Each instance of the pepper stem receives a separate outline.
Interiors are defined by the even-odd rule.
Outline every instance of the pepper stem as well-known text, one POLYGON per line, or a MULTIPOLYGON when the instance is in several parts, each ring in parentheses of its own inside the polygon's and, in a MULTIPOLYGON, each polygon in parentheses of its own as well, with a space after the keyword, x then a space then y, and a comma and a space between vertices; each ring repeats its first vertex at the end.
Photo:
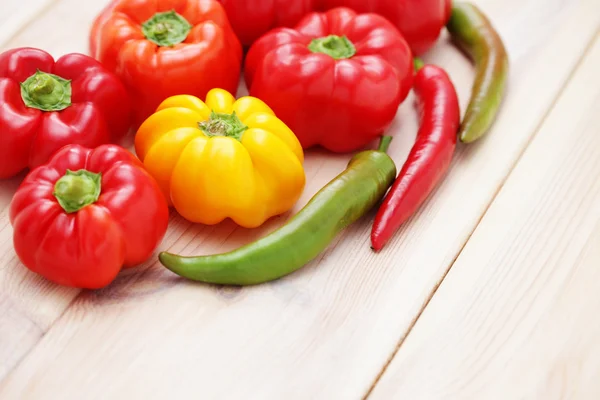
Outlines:
POLYGON ((65 175, 56 182, 53 193, 59 203, 66 213, 74 213, 87 206, 96 202, 100 196, 101 190, 101 173, 93 173, 83 169, 75 172, 67 170, 65 175))
POLYGON ((38 71, 21 83, 21 94, 23 101, 27 107, 38 109, 44 111, 59 111, 68 108, 71 104, 71 81, 52 74, 47 73, 37 70, 38 71))
POLYGON ((330 36, 319 38, 312 40, 308 47, 311 52, 316 53, 322 53, 330 56, 335 59, 347 59, 353 57, 356 53, 356 48, 352 42, 345 36, 341 37, 336 35, 330 35, 330 36))
POLYGON ((235 112, 231 114, 215 113, 217 112, 212 111, 209 119, 198 124, 200 129, 209 137, 220 136, 231 137, 241 142, 242 133, 249 128, 241 122, 235 112))
POLYGON ((382 136, 380 142, 379 146, 378 151, 386 153, 388 150, 393 139, 393 137, 391 136, 382 136))
POLYGON ((414 58, 413 62, 414 64, 414 68, 415 72, 419 71, 425 65, 423 61, 419 58, 414 58))
POLYGON ((183 42, 187 37, 192 28, 192 26, 184 17, 172 10, 167 12, 157 13, 151 18, 142 24, 142 31, 145 37, 150 41, 162 47, 172 46, 183 42))

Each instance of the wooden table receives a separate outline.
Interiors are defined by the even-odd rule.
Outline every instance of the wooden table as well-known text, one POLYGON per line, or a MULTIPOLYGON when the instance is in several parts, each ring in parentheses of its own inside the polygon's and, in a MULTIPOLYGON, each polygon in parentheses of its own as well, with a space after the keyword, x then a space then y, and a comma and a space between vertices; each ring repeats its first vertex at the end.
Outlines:
MULTIPOLYGON (((368 248, 372 213, 349 229, 314 263, 277 282, 244 289, 221 288, 183 281, 161 267, 155 258, 139 268, 123 273, 114 284, 101 291, 80 291, 51 284, 22 267, 14 252, 7 208, 20 179, 0 182, 0 399, 327 399, 462 399, 600 399, 600 35, 600 0, 482 0, 476 1, 497 26, 509 49, 512 69, 507 99, 491 134, 473 146, 460 146, 447 179, 385 251, 376 255, 368 248)), ((72 51, 86 52, 89 25, 107 0, 0 0, 0 50, 26 45, 44 48, 57 56, 72 51)), ((260 229, 248 231, 227 223, 214 227, 193 225, 172 213, 170 229, 160 248, 188 254, 205 254, 232 249, 270 232, 286 220, 289 215, 274 219, 260 229)), ((472 66, 444 37, 424 59, 446 67, 458 89, 464 110, 473 77, 472 66)), ((296 210, 344 167, 349 156, 334 156, 321 152, 307 152, 308 187, 296 210)), ((416 134, 416 116, 411 98, 399 110, 391 153, 399 165, 404 161, 416 134)))

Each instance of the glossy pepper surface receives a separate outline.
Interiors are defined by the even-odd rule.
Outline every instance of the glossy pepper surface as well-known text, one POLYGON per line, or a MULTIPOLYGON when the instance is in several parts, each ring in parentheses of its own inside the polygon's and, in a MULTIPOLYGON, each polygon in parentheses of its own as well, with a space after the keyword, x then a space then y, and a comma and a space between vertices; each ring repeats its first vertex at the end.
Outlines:
POLYGON ((416 62, 419 68, 414 83, 414 90, 417 98, 421 124, 416 141, 404 165, 392 187, 386 196, 376 216, 371 235, 372 248, 379 251, 391 239, 396 232, 420 207, 445 175, 451 164, 457 141, 457 134, 460 122, 459 102, 455 88, 446 72, 438 67, 431 65, 420 66, 420 62, 416 62))
POLYGON ((462 143, 470 143, 479 139, 487 133, 491 127, 500 108, 505 93, 509 70, 509 61, 507 52, 501 38, 487 17, 475 6, 469 3, 456 3, 453 7, 452 16, 448 24, 448 29, 453 39, 474 61, 476 65, 476 76, 471 98, 460 128, 459 136, 462 143))
POLYGON ((244 46, 249 46, 261 36, 276 27, 291 27, 295 25, 306 15, 317 10, 321 0, 219 0, 223 5, 235 32, 244 46))
POLYGON ((406 98, 412 84, 413 65, 411 52, 406 42, 394 26, 383 17, 373 14, 358 14, 348 8, 337 8, 324 13, 313 13, 304 18, 294 29, 284 28, 277 29, 264 36, 251 47, 246 60, 246 81, 252 95, 265 101, 294 132, 305 149, 318 145, 335 152, 347 152, 360 149, 380 135, 392 122, 402 101, 406 98))
POLYGON ((439 36, 450 15, 452 0, 333 0, 323 0, 323 9, 342 6, 348 7, 360 13, 372 12, 384 16, 398 28, 407 41, 415 55, 420 55, 431 48, 439 36))
POLYGON ((387 18, 401 31, 415 54, 421 54, 433 46, 450 15, 451 0, 301 0, 220 0, 223 4, 235 31, 244 45, 249 46, 270 30, 277 27, 293 27, 308 13, 316 11, 325 11, 333 8, 345 6, 362 13, 371 12, 377 13, 387 18))
POLYGON ((11 203, 9 217, 14 229, 13 240, 16 253, 27 268, 58 284, 75 287, 93 289, 101 288, 112 282, 122 268, 135 266, 149 258, 165 234, 168 220, 168 205, 157 184, 132 154, 120 147, 113 145, 103 145, 93 150, 77 145, 68 145, 57 152, 47 164, 40 166, 29 173, 17 191, 11 203))
POLYGON ((385 153, 392 138, 387 137, 382 139, 379 150, 369 150, 358 153, 349 163, 347 169, 317 193, 302 210, 285 225, 260 240, 225 254, 200 257, 184 257, 164 252, 159 255, 161 263, 176 274, 192 280, 212 283, 232 285, 250 285, 263 283, 283 277, 299 269, 315 258, 329 246, 331 242, 340 232, 363 216, 379 202, 389 188, 396 174, 394 161, 385 153))
POLYGON ((221 87, 233 92, 238 88, 242 48, 229 23, 222 6, 215 0, 114 0, 97 18, 92 28, 90 42, 91 54, 119 76, 128 87, 136 106, 136 127, 153 112, 163 99, 173 95, 188 94, 203 97, 214 87, 221 87))
POLYGON ((17 48, 0 54, 0 179, 12 177, 27 168, 35 168, 48 160, 52 154, 65 145, 74 143, 92 147, 111 142, 119 142, 129 130, 131 122, 131 106, 126 89, 116 76, 108 71, 93 58, 80 54, 68 54, 55 61, 51 55, 42 50, 31 48, 17 48))
POLYGON ((135 138, 136 152, 149 172, 156 178, 164 193, 181 215, 192 222, 213 225, 229 217, 242 227, 251 228, 259 226, 271 217, 288 211, 298 200, 305 186, 305 176, 303 166, 303 150, 294 134, 273 112, 263 101, 250 97, 243 97, 237 100, 225 90, 213 89, 208 94, 205 102, 193 96, 181 95, 166 99, 159 107, 157 111, 142 124, 135 138))

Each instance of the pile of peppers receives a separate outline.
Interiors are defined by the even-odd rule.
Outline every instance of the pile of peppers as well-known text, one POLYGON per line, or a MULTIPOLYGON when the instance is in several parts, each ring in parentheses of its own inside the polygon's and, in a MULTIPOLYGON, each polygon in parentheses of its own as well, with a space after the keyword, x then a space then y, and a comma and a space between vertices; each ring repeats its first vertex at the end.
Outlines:
POLYGON ((312 261, 347 227, 377 208, 371 234, 371 248, 380 252, 432 194, 448 172, 457 146, 478 141, 490 130, 504 98, 509 66, 507 52, 498 33, 483 13, 473 4, 434 0, 113 0, 96 18, 90 30, 90 55, 71 53, 56 60, 41 49, 18 47, 0 55, 0 179, 22 179, 9 209, 15 252, 25 267, 56 284, 96 290, 112 283, 122 269, 139 265, 152 257, 167 231, 170 207, 190 222, 213 225, 229 218, 243 228, 256 228, 269 219, 290 211, 303 193, 307 178, 303 167, 305 152, 314 147, 352 155, 346 169, 319 191, 286 224, 260 240, 224 254, 188 258, 162 251, 159 263, 182 277, 196 281, 232 285, 254 285, 282 278, 312 261), (424 64, 419 57, 432 47, 445 26, 454 42, 475 63, 476 73, 471 99, 462 119, 457 94, 449 75, 440 66, 424 64), (412 88, 421 122, 414 146, 400 169, 387 152, 393 137, 384 135, 412 88), (235 98, 241 71, 250 95, 235 98), (135 133, 133 152, 121 146, 130 131, 135 133), (376 139, 380 146, 369 150, 376 139))

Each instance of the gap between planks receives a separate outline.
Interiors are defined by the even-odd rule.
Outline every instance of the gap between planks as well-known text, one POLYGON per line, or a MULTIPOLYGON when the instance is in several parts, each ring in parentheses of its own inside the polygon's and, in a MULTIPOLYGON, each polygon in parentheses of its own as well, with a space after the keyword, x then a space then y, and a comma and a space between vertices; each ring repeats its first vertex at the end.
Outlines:
POLYGON ((561 87, 557 95, 553 100, 532 134, 523 147, 517 158, 507 174, 501 182, 490 201, 487 205, 485 210, 481 215, 478 221, 447 269, 433 289, 420 310, 410 324, 406 332, 401 338, 383 367, 362 399, 367 400, 381 379, 405 341, 411 333, 416 324, 431 301, 436 294, 439 288, 462 253, 476 230, 503 188, 506 182, 522 158, 527 149, 538 134, 545 122, 552 113, 562 94, 574 78, 596 42, 600 37, 600 27, 596 33, 587 44, 584 51, 569 74, 567 78, 561 87))

